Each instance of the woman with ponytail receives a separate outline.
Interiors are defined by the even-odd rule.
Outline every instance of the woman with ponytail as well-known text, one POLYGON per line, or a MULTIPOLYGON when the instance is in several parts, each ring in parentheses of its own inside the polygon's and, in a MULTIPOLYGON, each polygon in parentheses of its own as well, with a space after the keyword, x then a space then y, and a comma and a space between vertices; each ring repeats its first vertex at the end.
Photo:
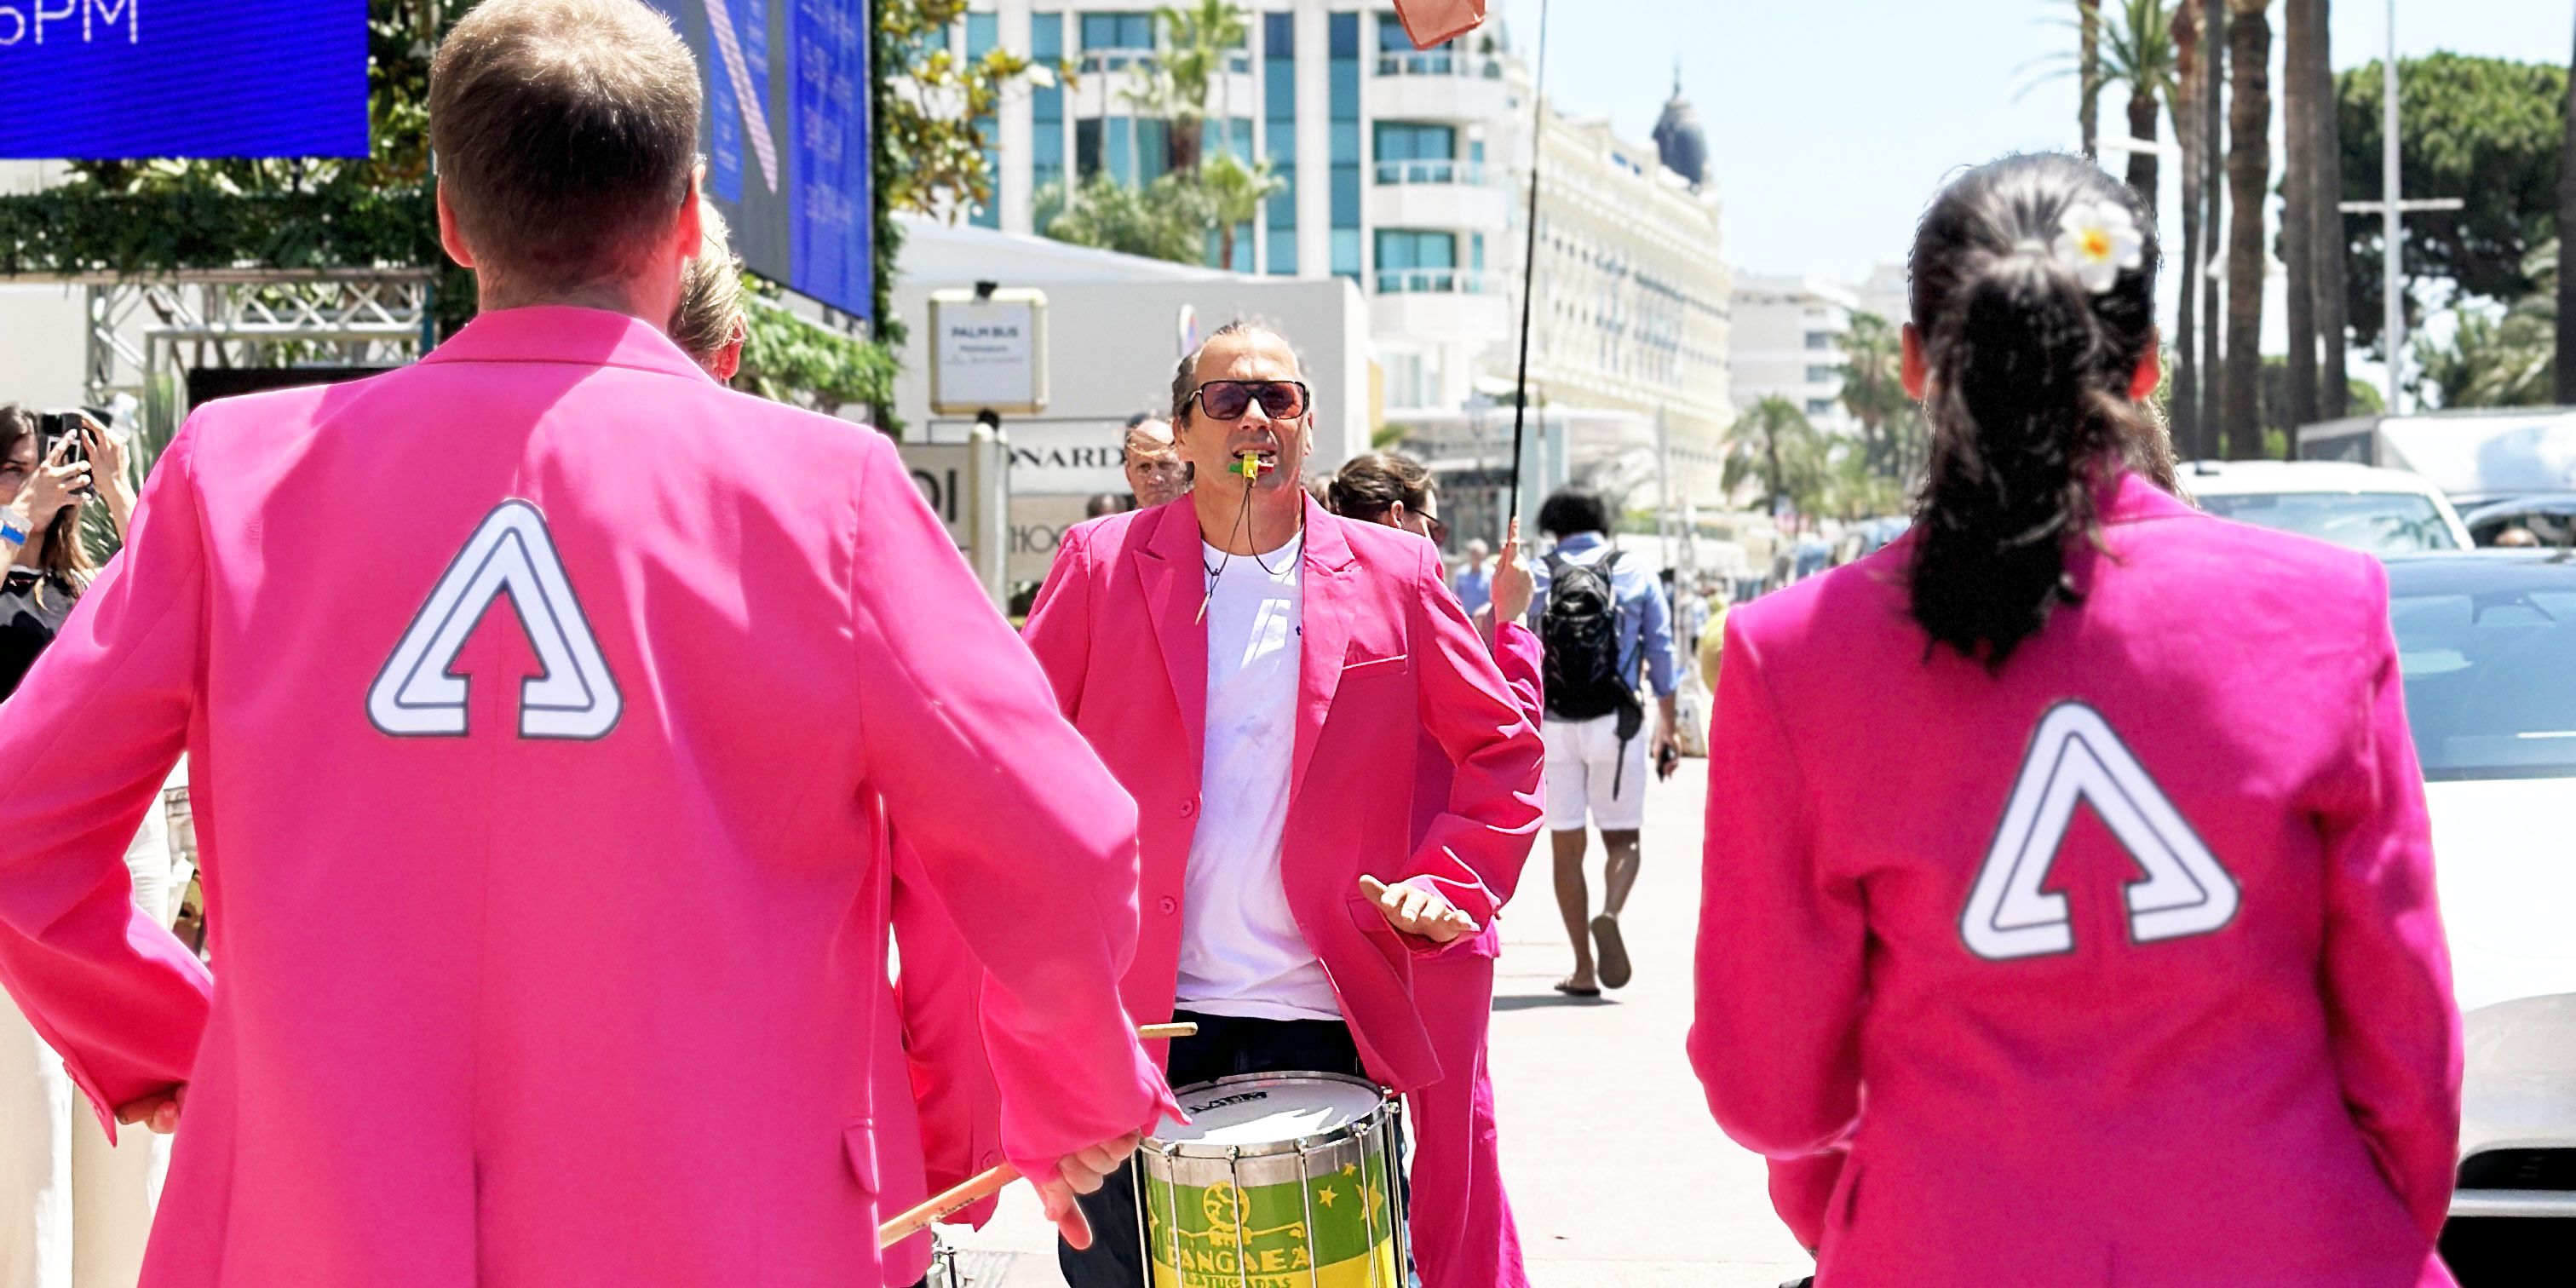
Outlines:
POLYGON ((1913 251, 1904 381, 1923 406, 1935 442, 1911 533, 1875 555, 1732 612, 1716 708, 1692 1058, 1721 1127, 1775 1162, 1774 1196, 1830 1288, 2258 1284, 2271 1288, 2422 1288, 2451 1282, 2434 1253, 2455 1166, 2461 1045, 2381 567, 2368 557, 2203 516, 2172 495, 2169 448, 2147 398, 2158 383, 2152 216, 2093 164, 2040 154, 2008 158, 1960 176, 1924 215, 1913 251))

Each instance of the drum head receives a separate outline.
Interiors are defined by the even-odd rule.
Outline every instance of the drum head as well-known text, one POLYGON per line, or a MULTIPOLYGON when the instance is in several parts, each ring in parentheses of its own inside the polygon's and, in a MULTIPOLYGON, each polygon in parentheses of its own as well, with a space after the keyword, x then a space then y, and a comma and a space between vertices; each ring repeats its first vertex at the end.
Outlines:
POLYGON ((1377 1086, 1342 1074, 1292 1074, 1241 1075, 1177 1090, 1175 1096, 1191 1120, 1187 1125, 1165 1118, 1152 1135, 1156 1141, 1184 1147, 1253 1149, 1319 1137, 1345 1134, 1380 1110, 1387 1099, 1377 1086))

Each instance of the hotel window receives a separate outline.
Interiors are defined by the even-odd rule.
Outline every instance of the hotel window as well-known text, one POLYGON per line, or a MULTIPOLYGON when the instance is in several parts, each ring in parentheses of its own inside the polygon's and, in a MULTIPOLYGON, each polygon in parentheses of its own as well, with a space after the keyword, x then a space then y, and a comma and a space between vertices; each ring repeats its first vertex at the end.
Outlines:
MULTIPOLYGON (((1060 85, 1035 89, 1032 93, 1032 185, 1039 193, 1067 181, 1064 128, 1064 92, 1060 85)), ((1052 67, 1063 59, 1063 14, 1032 14, 1031 53, 1034 62, 1052 67)))
POLYGON ((1361 229, 1360 45, 1359 14, 1346 12, 1328 15, 1331 134, 1331 272, 1358 281, 1363 271, 1361 229))
POLYGON ((1263 79, 1266 151, 1275 174, 1284 186, 1267 202, 1268 272, 1277 275, 1294 275, 1298 272, 1296 164, 1297 160, 1294 14, 1275 13, 1263 15, 1263 79))
MULTIPOLYGON (((986 176, 991 190, 991 197, 972 213, 971 222, 976 226, 997 229, 1000 223, 1001 176, 997 117, 986 115, 972 122, 982 146, 986 176)), ((966 16, 966 55, 970 64, 980 61, 997 43, 998 14, 971 13, 966 16)))

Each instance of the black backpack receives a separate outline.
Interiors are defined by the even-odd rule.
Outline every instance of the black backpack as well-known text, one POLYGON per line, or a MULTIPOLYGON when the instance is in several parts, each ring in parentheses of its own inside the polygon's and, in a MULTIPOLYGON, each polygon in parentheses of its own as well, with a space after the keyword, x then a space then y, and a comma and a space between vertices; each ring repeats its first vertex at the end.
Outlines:
POLYGON ((1551 553, 1546 560, 1551 580, 1539 628, 1544 650, 1543 675, 1546 713, 1564 720, 1589 720, 1638 707, 1636 696, 1622 674, 1614 570, 1621 552, 1614 550, 1588 566, 1551 553))

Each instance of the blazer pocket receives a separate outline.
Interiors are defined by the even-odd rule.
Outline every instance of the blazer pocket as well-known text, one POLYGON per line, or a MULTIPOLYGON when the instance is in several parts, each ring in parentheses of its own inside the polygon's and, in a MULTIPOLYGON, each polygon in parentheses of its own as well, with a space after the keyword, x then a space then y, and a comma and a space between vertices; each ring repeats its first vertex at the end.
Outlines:
POLYGON ((1346 680, 1357 677, 1400 673, 1409 655, 1397 654, 1392 656, 1378 657, 1347 656, 1342 669, 1342 677, 1346 680))
POLYGON ((871 1119, 857 1119, 846 1122, 842 1130, 844 1153, 854 1179, 872 1201, 879 1193, 879 1178, 871 1119))

